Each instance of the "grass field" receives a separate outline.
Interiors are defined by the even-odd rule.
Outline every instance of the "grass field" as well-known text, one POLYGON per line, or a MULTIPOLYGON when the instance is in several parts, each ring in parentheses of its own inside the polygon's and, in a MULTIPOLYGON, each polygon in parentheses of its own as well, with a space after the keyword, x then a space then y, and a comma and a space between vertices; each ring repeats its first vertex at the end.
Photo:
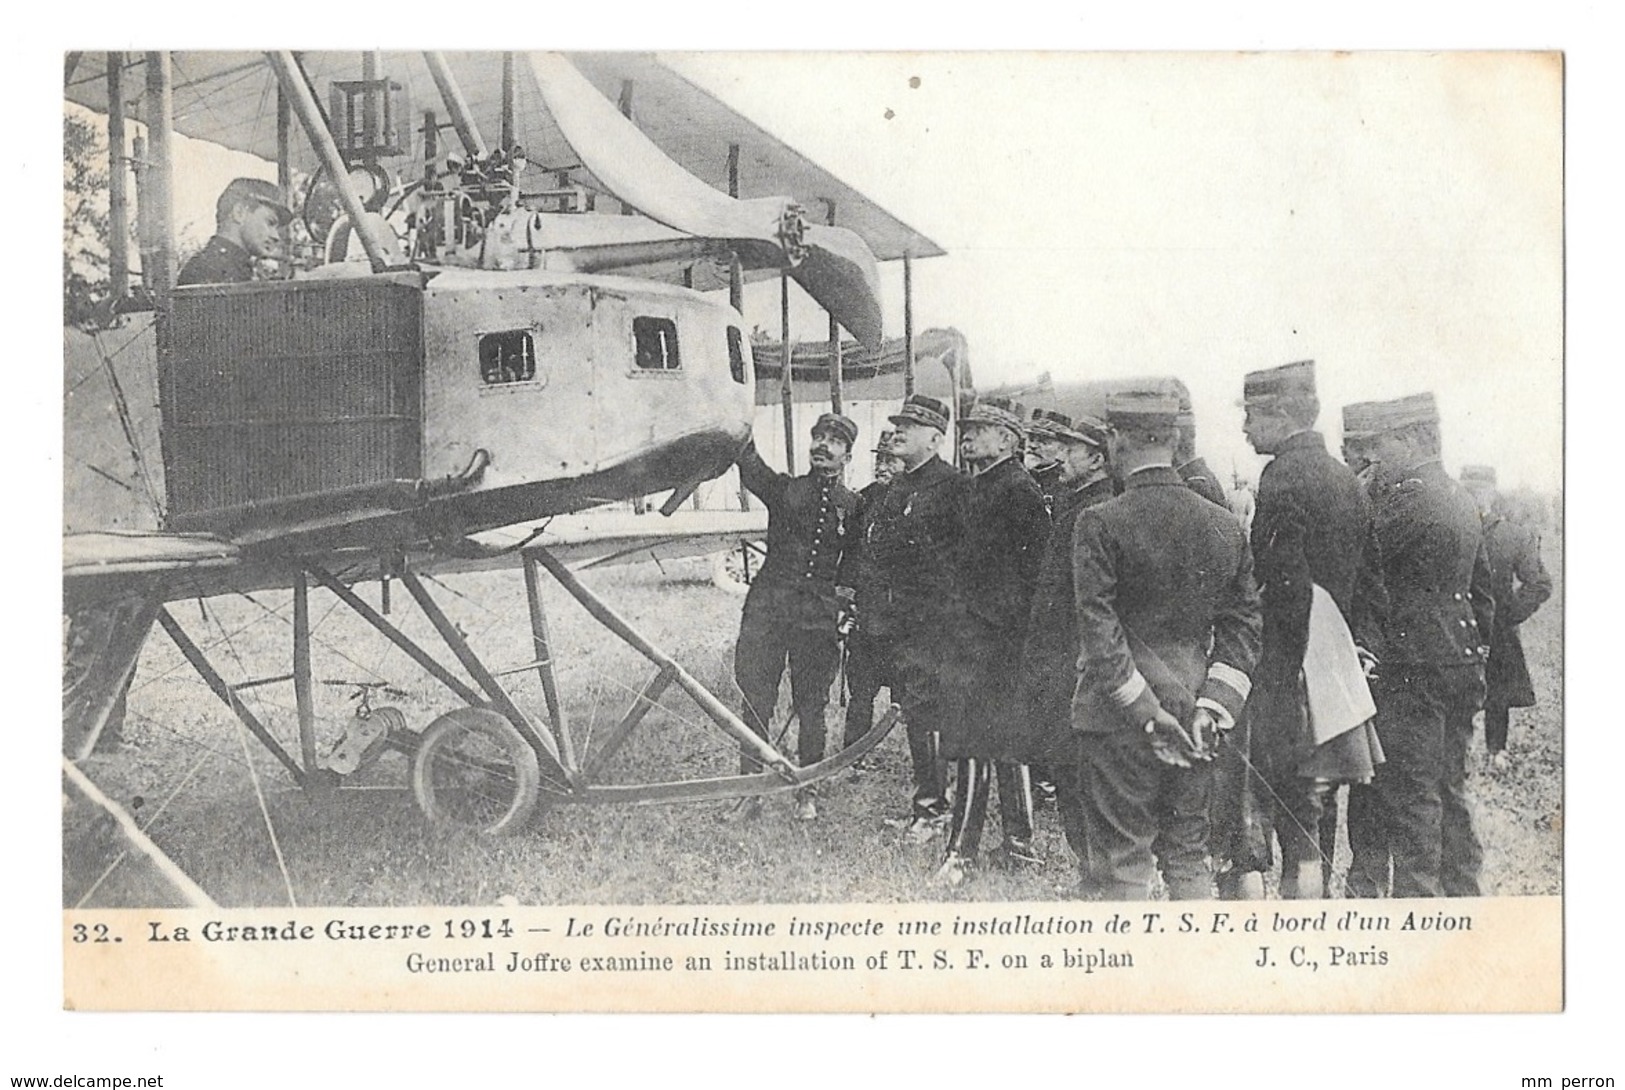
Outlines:
MULTIPOLYGON (((406 760, 390 753, 345 789, 316 799, 301 792, 204 686, 161 632, 150 640, 132 689, 123 751, 89 759, 83 766, 213 898, 226 906, 315 905, 373 906, 588 903, 891 902, 925 900, 1046 900, 1070 896, 1076 873, 1053 810, 1040 811, 1038 846, 1046 865, 1014 875, 988 869, 961 890, 940 890, 929 881, 942 841, 923 847, 902 843, 882 820, 907 808, 908 758, 901 730, 882 743, 871 770, 842 773, 822 786, 819 821, 795 822, 786 800, 771 800, 758 820, 731 820, 731 805, 711 803, 647 807, 554 806, 514 837, 486 838, 429 829, 406 791, 406 760)), ((1545 554, 1559 591, 1523 630, 1540 706, 1513 713, 1511 773, 1490 775, 1477 739, 1470 760, 1487 895, 1558 893, 1562 875, 1562 582, 1560 542, 1548 541, 1545 554)), ((587 581, 640 630, 736 707, 730 659, 742 600, 712 587, 707 564, 685 561, 659 570, 653 563, 605 570, 587 581)), ((592 622, 562 591, 545 589, 567 715, 599 743, 654 669, 592 622)), ((380 697, 418 727, 457 705, 455 698, 323 591, 312 593, 314 676, 331 682, 386 681, 406 694, 380 697)), ((63 893, 66 905, 143 906, 177 904, 173 893, 95 808, 64 789, 63 893)), ((292 601, 286 592, 172 605, 178 618, 233 683, 288 673, 292 601)), ((611 766, 612 779, 641 782, 726 774, 738 760, 731 746, 673 689, 611 766)), ((431 590, 489 664, 499 670, 532 658, 522 584, 516 572, 458 576, 431 590)), ((292 683, 276 681, 244 691, 248 702, 296 755, 292 683)), ((323 749, 338 737, 353 707, 354 685, 320 684, 316 699, 323 749)), ((390 618, 432 649, 436 637, 399 587, 390 618)), ((543 695, 532 671, 507 678, 520 706, 541 709, 543 695)), ((831 744, 839 741, 842 707, 831 705, 831 744)), ((984 846, 998 844, 997 819, 992 816, 984 846)))

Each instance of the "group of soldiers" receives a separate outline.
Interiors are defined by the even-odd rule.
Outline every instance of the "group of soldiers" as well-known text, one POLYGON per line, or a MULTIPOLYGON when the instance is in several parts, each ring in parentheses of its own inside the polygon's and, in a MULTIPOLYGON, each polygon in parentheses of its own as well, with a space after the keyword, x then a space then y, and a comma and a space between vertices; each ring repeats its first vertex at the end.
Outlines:
MULTIPOLYGON (((1195 449, 1191 403, 1158 383, 1110 396, 1102 419, 979 401, 960 420, 960 471, 942 457, 950 409, 932 397, 909 396, 875 449, 876 481, 857 494, 841 482, 859 433, 851 419, 827 412, 812 426, 811 472, 794 477, 771 470, 751 446, 738 458, 742 481, 769 509, 768 555, 746 598, 735 662, 746 722, 765 737, 787 665, 803 765, 823 759, 826 707, 845 644, 850 692, 844 739, 848 746, 870 729, 880 688, 902 709, 913 773, 909 814, 888 822, 916 843, 945 837, 936 880, 957 886, 974 873, 990 800, 996 794, 1003 838, 993 862, 1014 868, 1042 862, 1034 848, 1034 797, 1053 798, 1087 898, 1145 899, 1159 876, 1172 899, 1258 897, 1279 851, 1281 896, 1313 898, 1329 893, 1340 787, 1348 784, 1349 895, 1362 896, 1477 896, 1481 853, 1466 795, 1467 748, 1477 712, 1485 708, 1489 752, 1504 766, 1508 709, 1534 702, 1516 630, 1552 591, 1533 532, 1495 513, 1493 469, 1469 466, 1459 484, 1442 468, 1438 411, 1431 393, 1343 408, 1344 461, 1326 450, 1312 360, 1247 374, 1242 388, 1247 441, 1269 460, 1258 483, 1249 532, 1195 449)), ((796 816, 815 820, 818 800, 807 789, 796 797, 796 816)))

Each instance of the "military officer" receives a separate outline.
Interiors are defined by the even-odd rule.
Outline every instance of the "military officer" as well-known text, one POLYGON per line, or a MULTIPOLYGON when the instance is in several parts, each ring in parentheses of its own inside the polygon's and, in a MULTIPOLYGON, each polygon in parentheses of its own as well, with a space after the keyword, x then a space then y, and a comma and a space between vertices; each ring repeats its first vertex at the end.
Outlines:
MULTIPOLYGON (((157 608, 153 602, 132 600, 115 605, 84 606, 69 613, 64 660, 63 718, 70 732, 96 734, 99 748, 109 748, 121 742, 128 692, 138 657, 157 608)), ((178 279, 179 285, 244 282, 254 279, 251 257, 273 257, 280 245, 280 228, 293 219, 276 185, 259 179, 237 178, 227 185, 217 201, 217 232, 203 250, 187 262, 178 279)))
MULTIPOLYGON (((1251 764, 1262 782, 1254 784, 1282 851, 1281 896, 1315 898, 1324 895, 1336 830, 1336 786, 1342 782, 1368 782, 1372 773, 1370 743, 1363 730, 1347 733, 1317 747, 1311 730, 1303 674, 1314 584, 1329 594, 1369 662, 1378 658, 1385 601, 1374 549, 1366 547, 1373 533, 1369 501, 1351 469, 1331 457, 1315 424, 1319 411, 1313 360, 1250 373, 1244 377, 1244 432, 1254 451, 1271 458, 1260 476, 1251 540, 1263 610, 1262 646, 1246 716, 1251 764), (1331 843, 1320 833, 1323 817, 1330 815, 1331 843)), ((1254 867, 1269 860, 1246 860, 1254 867)))
MULTIPOLYGON (((737 458, 742 483, 765 504, 769 514, 766 557, 746 597, 735 655, 735 676, 743 697, 743 719, 759 736, 767 737, 783 674, 788 662, 793 710, 799 722, 798 755, 802 767, 823 759, 825 744, 825 710, 839 662, 837 617, 842 589, 850 584, 841 563, 857 544, 857 497, 841 481, 859 430, 846 416, 825 412, 812 426, 808 473, 794 477, 770 469, 750 442, 737 458)), ((817 808, 812 793, 805 789, 796 796, 796 816, 804 821, 816 818, 817 808)), ((756 758, 745 752, 741 759, 742 772, 755 772, 761 767, 756 758)))
POLYGON ((1484 725, 1487 754, 1498 772, 1510 767, 1507 745, 1511 707, 1533 707, 1535 698, 1518 629, 1552 594, 1552 581, 1541 560, 1539 537, 1532 529, 1507 516, 1498 500, 1496 471, 1493 466, 1471 465, 1462 468, 1461 481, 1477 502, 1483 522, 1483 532, 1490 567, 1492 595, 1497 606, 1487 666, 1484 725))
POLYGON ((941 723, 941 752, 957 762, 957 788, 946 850, 936 879, 948 885, 962 884, 975 860, 993 779, 997 782, 1003 837, 1002 859, 1010 866, 1040 863, 1033 846, 1034 818, 1029 763, 1039 755, 1039 741, 1017 702, 1021 652, 1039 567, 1049 530, 1049 515, 1038 486, 1021 463, 1017 450, 1024 430, 1020 417, 999 405, 983 403, 963 416, 960 453, 971 474, 965 496, 963 536, 954 559, 955 610, 947 684, 948 710, 941 723))
POLYGON ((1073 529, 1073 573, 1079 643, 1079 674, 1072 706, 1073 729, 1089 733, 1078 749, 1083 818, 1082 888, 1085 895, 1105 899, 1144 899, 1159 867, 1172 899, 1204 898, 1212 895, 1208 837, 1208 796, 1216 735, 1233 725, 1251 689, 1250 675, 1259 652, 1260 612, 1249 547, 1235 518, 1187 488, 1174 467, 1179 409, 1177 399, 1151 394, 1118 394, 1107 401, 1112 469, 1124 486, 1123 495, 1080 512, 1073 529))
POLYGON ((1353 895, 1409 897, 1477 895, 1481 853, 1465 798, 1465 756, 1474 714, 1481 703, 1494 608, 1480 518, 1471 496, 1445 473, 1440 460, 1439 416, 1431 392, 1373 405, 1371 449, 1376 481, 1375 529, 1391 611, 1383 633, 1384 652, 1376 678, 1379 730, 1386 759, 1369 785, 1350 790, 1349 825, 1354 857, 1348 888, 1353 895))
POLYGON ((891 447, 904 467, 887 488, 867 529, 867 544, 884 586, 885 607, 895 621, 897 703, 902 707, 909 745, 914 782, 910 816, 887 822, 903 829, 907 839, 922 843, 941 831, 948 821, 946 774, 939 750, 938 733, 944 711, 944 666, 952 616, 953 560, 962 538, 966 477, 938 455, 950 419, 947 405, 932 397, 913 394, 890 420, 896 430, 891 447))
POLYGON ((1063 475, 1064 445, 1054 426, 1057 421, 1067 419, 1064 414, 1039 408, 1033 410, 1026 428, 1027 438, 1025 464, 1044 495, 1046 504, 1052 505, 1063 475))
POLYGON ((1228 509, 1227 497, 1219 477, 1196 451, 1195 442, 1196 437, 1195 420, 1190 394, 1182 382, 1176 387, 1179 404, 1178 427, 1178 445, 1175 462, 1179 475, 1189 488, 1211 502, 1228 509))
POLYGON ((1023 649, 1018 706, 1028 717, 1047 755, 1043 766, 1056 776, 1056 801, 1068 843, 1081 858, 1083 851, 1082 800, 1075 774, 1079 765, 1078 743, 1087 736, 1071 730, 1070 702, 1076 679, 1078 648, 1072 569, 1072 529, 1080 511, 1112 499, 1116 492, 1107 461, 1107 428, 1105 422, 1083 414, 1074 419, 1055 411, 1046 415, 1045 426, 1060 448, 1059 472, 1052 507, 1052 528, 1039 569, 1023 649))
POLYGON ((293 219, 293 212, 284 204, 280 189, 269 181, 245 177, 235 179, 226 186, 217 200, 217 225, 215 233, 203 250, 189 260, 179 274, 177 285, 248 282, 254 279, 252 259, 265 259, 278 255, 283 241, 282 231, 293 219))
POLYGON ((881 687, 895 688, 894 618, 890 615, 883 578, 870 553, 867 536, 888 485, 901 469, 901 462, 891 450, 893 430, 884 430, 874 450, 874 480, 859 492, 858 541, 854 554, 853 583, 855 595, 852 627, 848 635, 846 669, 848 696, 843 745, 851 746, 873 726, 874 703, 881 687))

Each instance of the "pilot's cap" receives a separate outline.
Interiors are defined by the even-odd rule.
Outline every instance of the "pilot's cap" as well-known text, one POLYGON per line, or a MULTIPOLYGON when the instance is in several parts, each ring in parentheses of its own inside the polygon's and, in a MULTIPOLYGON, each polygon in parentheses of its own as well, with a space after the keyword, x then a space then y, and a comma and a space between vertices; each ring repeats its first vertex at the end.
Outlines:
POLYGON ((262 179, 246 177, 240 177, 231 181, 222 192, 217 202, 217 218, 223 220, 236 205, 243 202, 251 202, 269 206, 276 212, 279 224, 286 226, 295 216, 284 202, 282 192, 276 184, 262 179))
POLYGON ((818 417, 811 429, 811 434, 815 436, 822 432, 833 435, 843 440, 849 451, 854 446, 859 430, 857 424, 846 416, 827 411, 818 417))
POLYGON ((898 413, 889 417, 889 421, 894 424, 914 423, 929 426, 941 432, 946 432, 949 418, 948 406, 940 400, 927 396, 918 394, 907 398, 898 413))

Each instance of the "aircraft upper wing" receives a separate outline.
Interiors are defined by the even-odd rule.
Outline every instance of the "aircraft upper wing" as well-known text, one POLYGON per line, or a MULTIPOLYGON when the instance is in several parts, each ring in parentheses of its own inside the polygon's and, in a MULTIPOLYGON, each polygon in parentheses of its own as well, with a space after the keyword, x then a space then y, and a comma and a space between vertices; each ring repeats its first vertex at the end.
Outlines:
POLYGON ((776 251, 773 265, 780 265, 782 253, 795 256, 790 275, 852 334, 871 349, 879 348, 882 332, 878 271, 874 254, 862 237, 845 228, 805 224, 802 211, 789 196, 736 199, 704 182, 667 155, 561 54, 531 53, 527 58, 550 115, 585 166, 614 194, 658 222, 697 237, 760 243, 776 251))
MULTIPOLYGON (((860 236, 880 261, 943 255, 940 246, 843 181, 649 53, 569 53, 569 58, 599 92, 611 100, 625 99, 636 125, 666 156, 719 193, 728 193, 729 145, 738 146, 738 191, 742 197, 787 196, 814 210, 825 200, 835 200, 841 225, 860 236)), ((262 52, 174 51, 172 57, 176 132, 276 161, 276 81, 262 52)), ((579 161, 545 107, 539 87, 524 62, 517 65, 514 91, 515 139, 543 172, 577 167, 579 161)), ((444 55, 486 140, 494 145, 499 131, 503 97, 501 55, 496 52, 452 52, 444 55)), ((406 127, 414 159, 422 155, 421 110, 433 109, 446 117, 422 53, 387 51, 379 55, 379 72, 402 85, 417 114, 406 127)), ((104 114, 109 109, 105 76, 108 53, 86 51, 77 55, 65 89, 68 100, 104 114)), ((332 82, 362 78, 360 52, 308 51, 299 55, 324 108, 332 82)), ((122 53, 130 117, 141 120, 134 108, 145 75, 145 53, 122 53)), ((315 154, 297 132, 289 154, 294 169, 309 173, 318 168, 315 154)))

